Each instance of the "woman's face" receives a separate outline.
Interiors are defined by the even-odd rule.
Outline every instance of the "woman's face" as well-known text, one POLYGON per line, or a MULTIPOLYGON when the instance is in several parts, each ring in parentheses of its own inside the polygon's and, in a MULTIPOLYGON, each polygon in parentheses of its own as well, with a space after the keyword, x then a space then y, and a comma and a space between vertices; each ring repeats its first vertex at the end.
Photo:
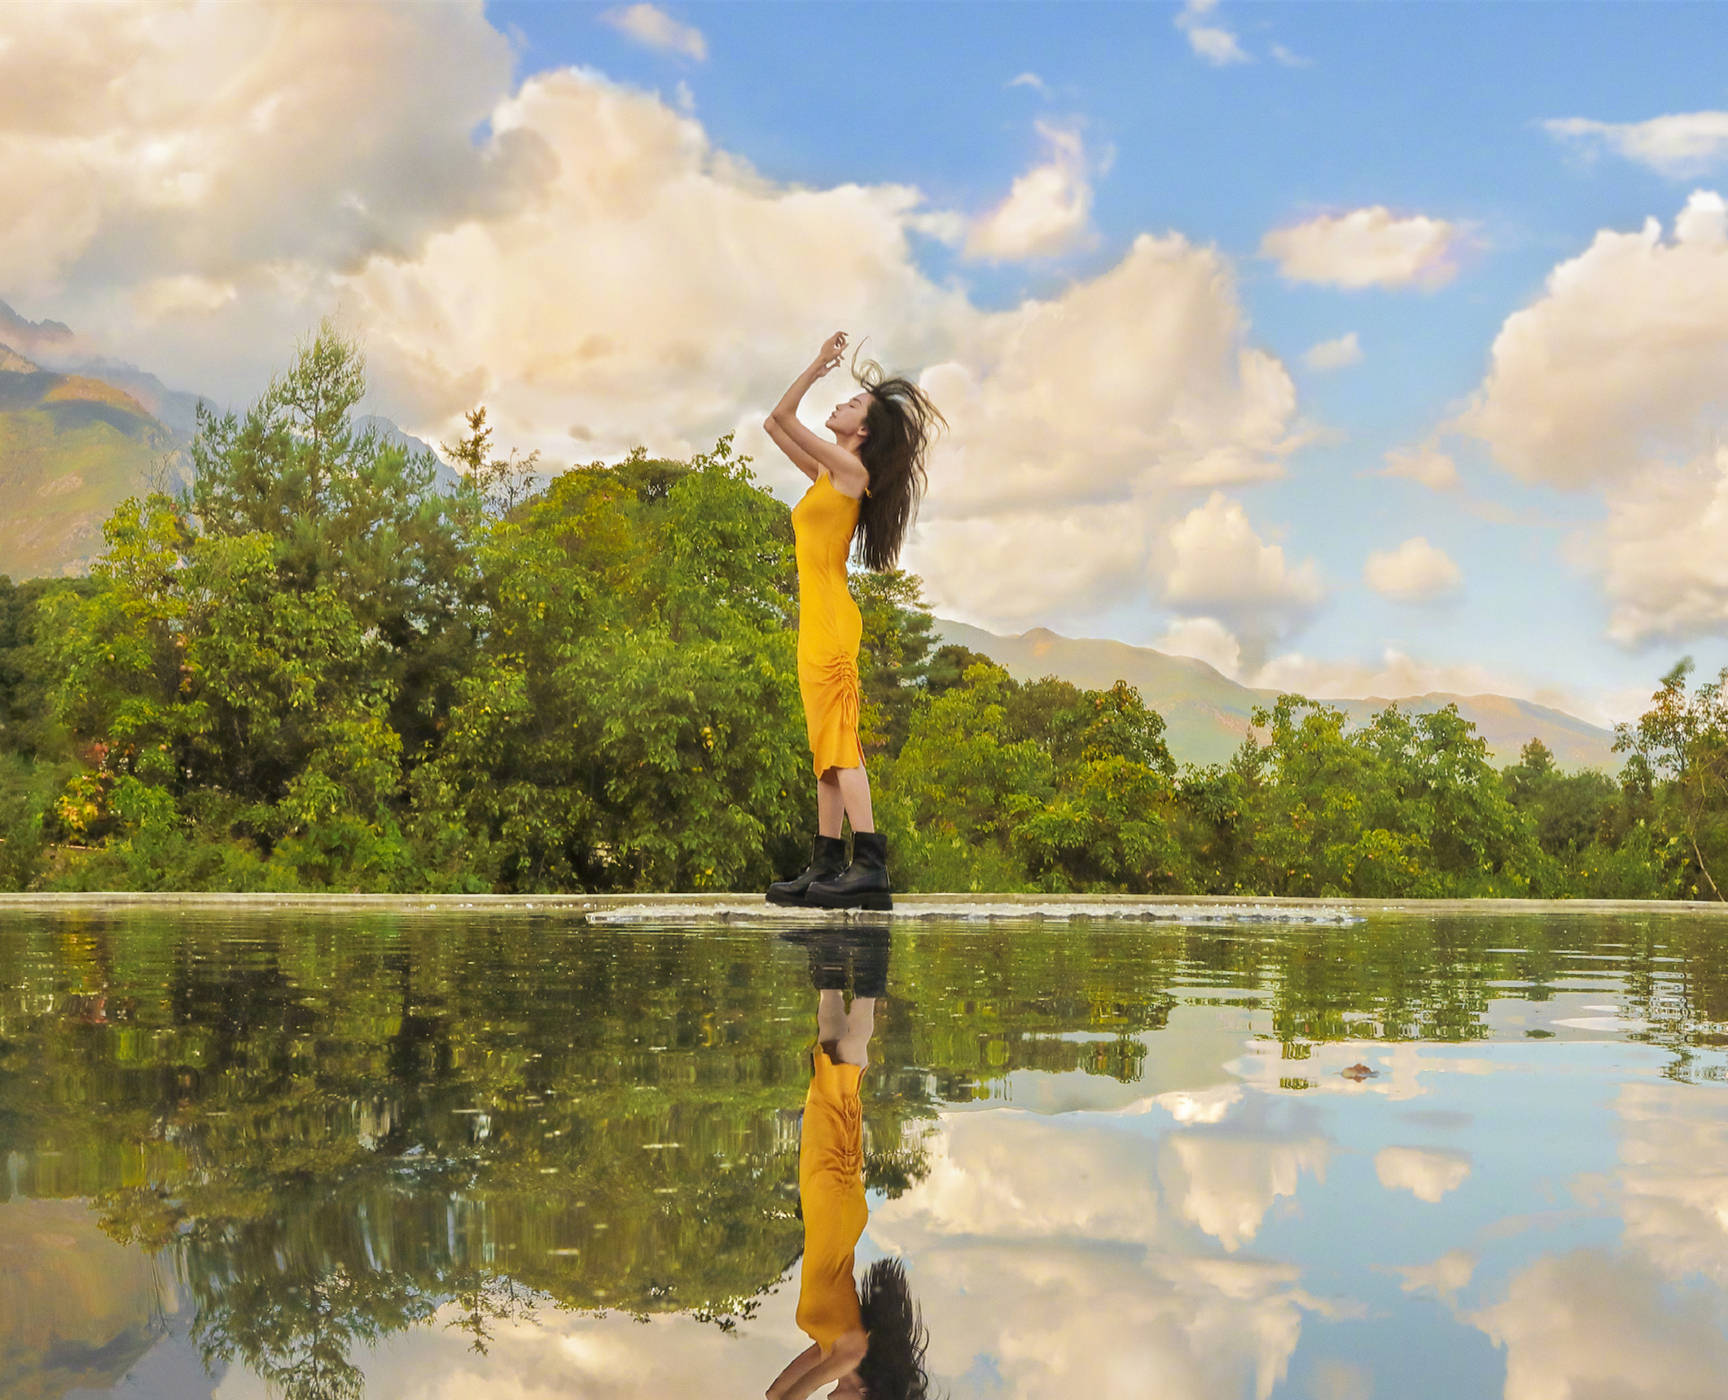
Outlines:
POLYGON ((863 427, 869 406, 870 396, 868 390, 861 390, 853 398, 836 405, 825 425, 838 436, 857 435, 863 427))

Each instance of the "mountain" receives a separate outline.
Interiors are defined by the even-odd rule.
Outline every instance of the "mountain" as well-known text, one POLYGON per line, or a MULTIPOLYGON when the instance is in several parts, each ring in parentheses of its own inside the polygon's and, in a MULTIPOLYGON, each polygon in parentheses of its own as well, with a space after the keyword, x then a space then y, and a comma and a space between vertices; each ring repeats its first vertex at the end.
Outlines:
MULTIPOLYGON (((0 300, 0 483, 8 508, 6 527, 0 534, 0 574, 18 578, 85 574, 103 551, 102 524, 125 497, 156 487, 173 493, 191 482, 191 446, 199 404, 220 412, 220 406, 206 396, 170 388, 138 366, 86 353, 71 329, 55 320, 29 321, 0 300)), ((354 419, 357 430, 375 429, 383 440, 432 455, 436 462, 433 491, 448 491, 458 476, 428 444, 407 434, 387 418, 365 414, 354 419)))
MULTIPOLYGON (((1226 761, 1252 728, 1250 713, 1256 705, 1270 706, 1279 692, 1244 687, 1202 661, 1107 639, 1072 639, 1040 627, 1015 636, 1002 636, 956 621, 936 617, 933 628, 938 644, 953 643, 992 658, 1021 683, 1052 675, 1084 688, 1104 689, 1120 678, 1136 688, 1147 706, 1165 717, 1167 742, 1177 761, 1203 764, 1226 761)), ((1565 770, 1592 767, 1615 773, 1619 767, 1611 732, 1563 712, 1520 699, 1490 694, 1466 696, 1434 692, 1395 699, 1405 713, 1431 713, 1455 702, 1461 716, 1473 723, 1497 765, 1516 762, 1523 744, 1539 737, 1565 770)), ((1393 698, 1325 699, 1359 724, 1394 702, 1393 698)))
POLYGON ((105 548, 101 526, 116 505, 155 473, 170 475, 183 468, 179 442, 136 398, 102 379, 45 370, 10 347, 0 344, 0 488, 8 507, 6 529, 0 532, 0 573, 16 578, 84 573, 105 548))

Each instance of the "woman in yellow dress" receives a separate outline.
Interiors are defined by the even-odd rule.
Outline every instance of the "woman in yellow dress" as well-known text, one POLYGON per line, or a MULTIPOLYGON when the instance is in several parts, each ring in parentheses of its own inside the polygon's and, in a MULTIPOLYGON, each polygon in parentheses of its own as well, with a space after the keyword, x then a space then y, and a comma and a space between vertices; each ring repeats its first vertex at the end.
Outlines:
POLYGON ((766 1392, 767 1400, 800 1400, 833 1383, 832 1396, 888 1400, 924 1400, 929 1385, 923 1357, 929 1340, 900 1262, 879 1259, 867 1270, 861 1290, 854 1283, 855 1249, 867 1222, 860 1091, 877 1004, 886 992, 889 940, 887 929, 829 927, 807 930, 812 985, 818 989, 817 1035, 800 1133, 799 1180, 804 1239, 796 1322, 813 1342, 784 1368, 766 1392), (853 973, 854 995, 849 1009, 844 1002, 848 963, 853 973))
POLYGON ((812 483, 792 511, 799 585, 798 676, 817 785, 818 830, 809 867, 799 876, 770 885, 766 898, 773 903, 886 910, 892 907, 884 837, 874 829, 869 786, 858 731, 861 691, 857 662, 863 620, 847 586, 847 559, 856 538, 862 563, 874 571, 893 567, 926 484, 924 463, 935 422, 947 423, 917 385, 902 377, 884 378, 877 364, 867 361, 863 375, 852 369, 861 390, 834 408, 825 425, 836 437, 831 443, 799 422, 796 410, 810 386, 839 364, 847 336, 837 331, 789 389, 764 423, 768 434, 812 483), (851 864, 846 864, 842 817, 850 820, 854 838, 851 864))

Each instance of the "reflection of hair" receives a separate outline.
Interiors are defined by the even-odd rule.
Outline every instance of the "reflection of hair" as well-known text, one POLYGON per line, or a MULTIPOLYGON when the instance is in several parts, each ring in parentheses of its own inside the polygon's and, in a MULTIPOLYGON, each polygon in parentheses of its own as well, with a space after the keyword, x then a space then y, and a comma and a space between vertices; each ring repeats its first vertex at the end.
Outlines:
POLYGON ((929 1336, 922 1323, 921 1312, 911 1296, 904 1270, 898 1259, 881 1259, 869 1266, 859 1292, 863 1325, 868 1337, 866 1353, 856 1369, 869 1400, 925 1400, 929 1385, 924 1358, 929 1336))
POLYGON ((853 375, 870 394, 865 420, 867 433, 858 453, 869 475, 868 494, 861 501, 858 529, 861 561, 871 571, 893 568, 910 521, 926 485, 924 463, 935 422, 947 422, 919 387, 903 376, 885 377, 876 361, 866 360, 864 372, 858 372, 856 348, 853 357, 853 375))

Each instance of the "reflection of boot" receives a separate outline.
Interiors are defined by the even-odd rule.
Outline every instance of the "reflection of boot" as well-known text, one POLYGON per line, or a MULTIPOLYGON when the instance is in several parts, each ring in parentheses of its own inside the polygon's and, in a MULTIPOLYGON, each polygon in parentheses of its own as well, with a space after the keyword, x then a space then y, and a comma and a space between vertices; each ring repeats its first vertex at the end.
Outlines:
POLYGON ((811 907, 836 908, 860 908, 870 910, 891 910, 892 904, 886 861, 886 843, 882 832, 854 832, 853 861, 842 873, 829 879, 814 881, 806 889, 804 902, 811 907))
POLYGON ((793 879, 772 883, 765 894, 769 903, 800 905, 806 903, 806 892, 809 885, 816 881, 833 877, 842 871, 846 864, 846 850, 843 838, 818 835, 814 837, 812 863, 803 873, 793 879))

